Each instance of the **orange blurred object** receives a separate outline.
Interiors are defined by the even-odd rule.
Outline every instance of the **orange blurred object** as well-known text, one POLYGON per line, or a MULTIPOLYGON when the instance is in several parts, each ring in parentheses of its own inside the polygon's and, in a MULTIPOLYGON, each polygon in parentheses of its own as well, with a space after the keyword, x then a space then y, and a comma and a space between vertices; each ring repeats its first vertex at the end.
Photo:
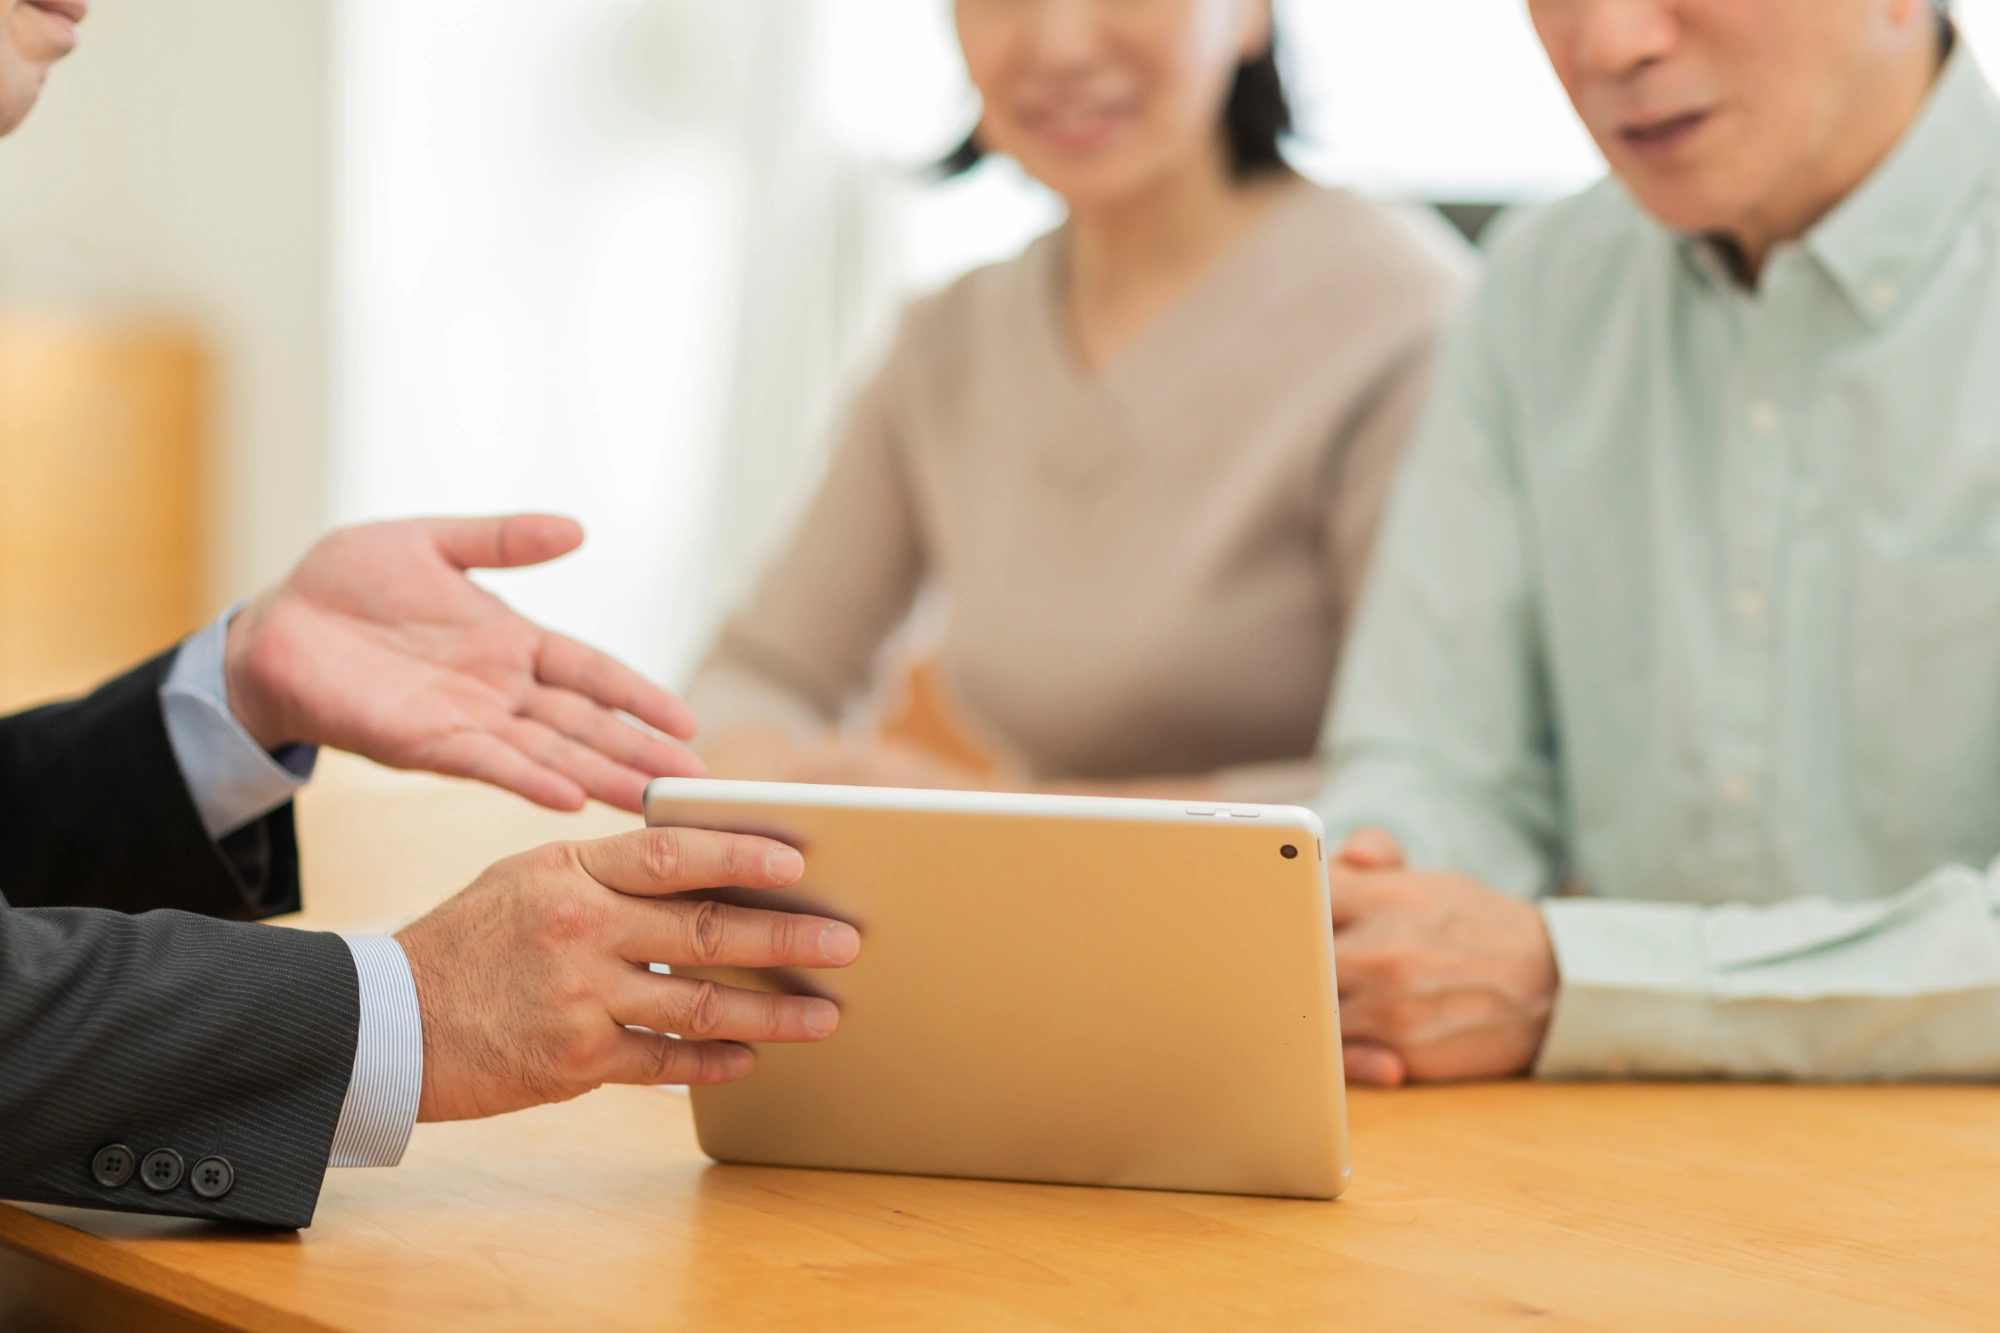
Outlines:
POLYGON ((201 495, 209 369, 201 341, 183 327, 161 323, 11 315, 0 318, 0 709, 79 691, 169 645, 199 624, 201 608, 201 495))
POLYGON ((981 778, 992 779, 1000 774, 1002 764, 992 748, 980 740, 952 701, 935 658, 927 658, 914 662, 885 705, 879 729, 881 741, 913 747, 960 767, 981 778))

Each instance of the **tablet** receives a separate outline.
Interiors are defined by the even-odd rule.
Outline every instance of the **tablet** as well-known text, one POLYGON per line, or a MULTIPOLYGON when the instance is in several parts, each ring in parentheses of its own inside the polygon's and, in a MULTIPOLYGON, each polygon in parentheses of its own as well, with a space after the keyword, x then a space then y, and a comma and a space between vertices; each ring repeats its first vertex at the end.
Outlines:
POLYGON ((1323 829, 1304 808, 660 778, 646 789, 647 823, 764 833, 802 850, 805 878, 785 893, 725 891, 732 902, 809 910, 854 923, 865 943, 854 965, 830 971, 675 969, 738 986, 824 995, 842 1006, 839 1030, 818 1045, 761 1044, 754 1072, 734 1083, 691 1090, 700 1145, 725 1162, 1331 1199, 1350 1179, 1323 829))

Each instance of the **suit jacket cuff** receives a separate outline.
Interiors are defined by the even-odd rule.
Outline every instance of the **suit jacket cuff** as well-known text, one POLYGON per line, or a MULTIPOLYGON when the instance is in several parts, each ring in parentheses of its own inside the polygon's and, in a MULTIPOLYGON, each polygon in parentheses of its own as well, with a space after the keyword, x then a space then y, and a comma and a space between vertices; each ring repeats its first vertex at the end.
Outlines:
POLYGON ((422 1024, 412 972, 397 940, 387 936, 342 936, 353 957, 359 984, 359 1027, 354 1064, 330 1148, 329 1167, 395 1166, 400 1163, 418 1114, 423 1070, 422 1024))

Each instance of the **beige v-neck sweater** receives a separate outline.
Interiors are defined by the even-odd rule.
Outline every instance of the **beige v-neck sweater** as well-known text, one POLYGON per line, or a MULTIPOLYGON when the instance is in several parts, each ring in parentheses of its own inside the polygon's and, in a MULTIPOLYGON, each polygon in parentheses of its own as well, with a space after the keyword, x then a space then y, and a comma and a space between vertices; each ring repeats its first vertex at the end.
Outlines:
POLYGON ((1100 779, 1221 773, 1235 799, 1303 799, 1316 784, 1313 751, 1386 490, 1424 398, 1437 340, 1462 291, 1471 263, 1383 209, 1348 193, 1302 186, 1096 377, 1078 368, 1061 300, 1067 233, 1058 228, 1012 260, 980 269, 909 309, 882 369, 858 399, 816 499, 695 680, 689 695, 709 741, 749 723, 797 730, 827 727, 870 688, 878 652, 927 582, 943 586, 951 611, 936 654, 943 681, 965 721, 1032 779, 1100 779))

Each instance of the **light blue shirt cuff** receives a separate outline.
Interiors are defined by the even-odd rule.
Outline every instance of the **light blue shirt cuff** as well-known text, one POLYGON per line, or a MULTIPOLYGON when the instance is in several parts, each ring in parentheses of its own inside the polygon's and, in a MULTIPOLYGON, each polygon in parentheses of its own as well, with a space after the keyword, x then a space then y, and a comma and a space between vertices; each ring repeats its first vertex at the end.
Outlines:
POLYGON ((1714 1019, 1700 909, 1695 904, 1591 899, 1555 899, 1540 904, 1561 979, 1552 1017, 1534 1071, 1544 1077, 1700 1076, 1709 1070, 1708 1042, 1714 1019))
POLYGON ((168 738, 185 781, 210 838, 219 839, 259 819, 287 803, 312 774, 317 755, 316 746, 288 745, 275 755, 268 753, 249 735, 229 707, 224 662, 227 629, 240 604, 183 642, 160 692, 168 738))
POLYGON ((2000 862, 1984 876, 1963 866, 1944 867, 1895 897, 1855 903, 1801 897, 1768 904, 1697 904, 1591 899, 1552 900, 1542 905, 1562 980, 1536 1072, 1549 1076, 1639 1076, 1905 1080, 1916 1078, 1992 1079, 2000 1066, 2000 862))
POLYGON ((330 1149, 329 1167, 398 1166, 417 1118, 422 1084, 423 1054, 422 1024, 413 977, 404 951, 392 936, 341 936, 353 956, 359 981, 360 1021, 355 1060, 330 1149))

